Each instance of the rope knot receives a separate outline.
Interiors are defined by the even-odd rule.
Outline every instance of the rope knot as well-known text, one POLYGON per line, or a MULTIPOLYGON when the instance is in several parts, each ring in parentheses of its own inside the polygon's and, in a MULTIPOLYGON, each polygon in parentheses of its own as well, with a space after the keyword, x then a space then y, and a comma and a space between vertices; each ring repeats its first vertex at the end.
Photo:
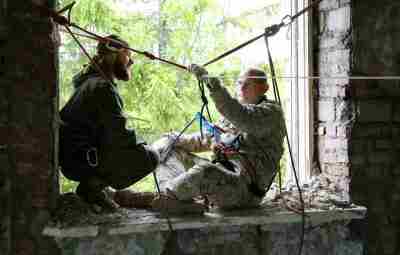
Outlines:
POLYGON ((143 52, 144 55, 152 60, 156 59, 156 57, 152 54, 148 52, 143 52))
POLYGON ((70 21, 65 17, 60 15, 54 15, 53 18, 54 21, 59 24, 63 26, 65 26, 70 25, 70 21))

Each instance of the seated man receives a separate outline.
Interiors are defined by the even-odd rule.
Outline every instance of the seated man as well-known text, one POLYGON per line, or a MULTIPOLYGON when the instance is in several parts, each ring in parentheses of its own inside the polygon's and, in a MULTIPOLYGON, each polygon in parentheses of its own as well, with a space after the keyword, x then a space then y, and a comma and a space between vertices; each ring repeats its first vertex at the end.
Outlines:
POLYGON ((92 62, 74 77, 73 85, 75 90, 72 96, 61 111, 60 115, 62 122, 60 129, 60 149, 59 154, 61 171, 69 179, 80 182, 75 192, 88 203, 95 204, 104 209, 113 211, 118 206, 104 191, 105 187, 110 186, 116 189, 123 189, 133 184, 151 172, 157 167, 159 160, 158 153, 147 146, 144 141, 137 137, 134 130, 125 129, 126 119, 123 115, 123 103, 117 89, 116 79, 126 81, 130 80, 131 76, 129 69, 133 63, 131 59, 129 50, 125 49, 120 45, 128 46, 128 44, 117 36, 113 35, 108 37, 118 42, 100 42, 97 47, 97 54, 94 58, 98 64, 97 68, 92 62))
MULTIPOLYGON (((206 197, 211 204, 223 209, 250 207, 258 205, 271 184, 279 167, 279 162, 283 152, 284 126, 284 119, 282 110, 279 104, 266 98, 265 94, 269 87, 266 81, 266 74, 261 70, 252 68, 241 74, 236 84, 238 99, 232 97, 217 78, 207 78, 207 70, 193 64, 190 69, 200 79, 205 81, 218 111, 224 117, 216 125, 222 130, 220 136, 206 136, 202 139, 200 134, 183 135, 177 140, 173 150, 164 163, 160 165, 156 172, 162 190, 178 201, 185 202, 197 197, 206 197), (212 162, 196 157, 192 152, 199 152, 212 149, 215 158, 212 162)), ((169 138, 160 139, 154 145, 161 153, 177 136, 169 134, 169 138)), ((153 201, 153 207, 173 207, 173 205, 161 197, 153 201)))

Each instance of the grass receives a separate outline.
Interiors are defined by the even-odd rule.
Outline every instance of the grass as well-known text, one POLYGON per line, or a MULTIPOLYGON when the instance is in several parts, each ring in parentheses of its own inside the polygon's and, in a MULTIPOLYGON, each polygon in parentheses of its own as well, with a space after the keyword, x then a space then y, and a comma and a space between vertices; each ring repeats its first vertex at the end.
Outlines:
MULTIPOLYGON (((138 182, 128 188, 130 189, 141 192, 150 191, 155 191, 155 183, 153 178, 153 174, 149 174, 138 182)), ((60 173, 61 176, 60 181, 60 189, 61 193, 65 193, 74 192, 76 188, 79 183, 68 179, 60 173)))

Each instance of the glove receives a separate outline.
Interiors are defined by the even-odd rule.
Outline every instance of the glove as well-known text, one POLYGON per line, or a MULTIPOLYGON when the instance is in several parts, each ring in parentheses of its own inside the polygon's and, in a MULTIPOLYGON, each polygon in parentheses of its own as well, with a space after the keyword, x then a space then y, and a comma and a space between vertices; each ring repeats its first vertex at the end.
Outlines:
POLYGON ((205 80, 206 78, 205 76, 208 74, 207 70, 203 67, 195 64, 191 64, 189 67, 189 71, 194 74, 197 78, 199 80, 205 80))
POLYGON ((208 74, 207 70, 203 67, 195 64, 191 64, 189 67, 189 71, 193 73, 199 80, 205 81, 206 84, 209 89, 213 89, 221 87, 221 83, 219 79, 215 77, 209 77, 207 76, 208 74))
POLYGON ((152 143, 151 146, 161 154, 171 145, 176 138, 178 134, 174 132, 172 133, 167 133, 162 135, 161 138, 152 143))

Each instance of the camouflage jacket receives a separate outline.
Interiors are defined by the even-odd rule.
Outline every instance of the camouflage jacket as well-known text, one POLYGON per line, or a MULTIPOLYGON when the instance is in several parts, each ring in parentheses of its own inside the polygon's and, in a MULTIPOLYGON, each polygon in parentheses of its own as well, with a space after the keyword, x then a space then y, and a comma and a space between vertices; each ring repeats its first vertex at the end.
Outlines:
MULTIPOLYGON (((240 145, 240 154, 230 158, 236 167, 236 171, 247 178, 249 182, 255 182, 260 190, 264 190, 268 188, 277 169, 283 152, 284 126, 284 119, 281 107, 274 101, 268 100, 266 97, 257 104, 241 104, 237 99, 233 98, 220 82, 213 82, 212 86, 209 86, 210 91, 210 95, 223 118, 216 124, 227 132, 222 135, 236 135, 241 134, 240 145)), ((201 139, 199 134, 183 135, 177 145, 189 151, 198 152, 210 149, 213 142, 212 138, 208 137, 201 139)))

